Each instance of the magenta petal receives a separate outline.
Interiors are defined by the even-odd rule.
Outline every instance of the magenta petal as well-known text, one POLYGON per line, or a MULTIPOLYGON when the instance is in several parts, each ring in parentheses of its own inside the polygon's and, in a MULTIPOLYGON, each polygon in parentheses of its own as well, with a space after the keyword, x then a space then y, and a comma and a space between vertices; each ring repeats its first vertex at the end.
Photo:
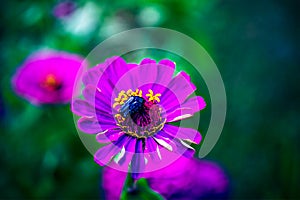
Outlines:
POLYGON ((174 72, 175 68, 175 63, 172 61, 168 59, 164 59, 160 61, 159 60, 159 64, 170 67, 172 69, 173 69, 174 72))
POLYGON ((78 128, 82 131, 86 133, 93 134, 101 132, 102 130, 99 125, 97 119, 96 119, 93 117, 83 117, 79 119, 77 123, 78 123, 78 128))
POLYGON ((135 151, 136 141, 136 139, 131 137, 130 137, 126 145, 125 146, 125 153, 123 157, 119 160, 118 164, 122 165, 126 165, 128 166, 130 162, 131 161, 135 151))
POLYGON ((104 74, 100 79, 97 86, 104 95, 105 93, 105 96, 110 97, 113 93, 114 87, 115 89, 115 85, 112 81, 108 76, 104 76, 104 74))
POLYGON ((167 124, 165 124, 163 131, 167 133, 174 138, 177 138, 189 141, 194 143, 199 144, 202 138, 200 133, 196 130, 191 128, 187 128, 179 127, 167 124))
POLYGON ((104 72, 107 77, 109 77, 112 82, 113 83, 115 84, 124 74, 130 70, 129 68, 130 66, 120 57, 114 57, 106 60, 106 64, 108 64, 108 66, 104 72))
POLYGON ((84 100, 80 99, 75 99, 72 104, 72 110, 76 115, 83 116, 95 116, 95 110, 94 106, 91 105, 91 104, 84 100))
POLYGON ((145 168, 145 160, 144 156, 143 141, 142 139, 138 139, 136 143, 136 147, 135 154, 133 156, 131 163, 132 178, 137 179, 141 178, 143 172, 145 168))
POLYGON ((195 152, 196 151, 192 148, 193 147, 187 148, 183 146, 185 145, 181 144, 185 142, 181 140, 176 140, 174 141, 177 147, 177 152, 188 158, 192 158, 194 156, 195 152))
POLYGON ((171 80, 173 76, 175 69, 175 63, 169 60, 165 59, 159 62, 158 70, 158 74, 156 83, 163 85, 167 85, 171 80))
POLYGON ((108 120, 99 122, 95 117, 81 117, 78 121, 78 128, 82 131, 86 133, 92 134, 99 133, 107 129, 110 129, 116 127, 114 121, 110 121, 108 120))
POLYGON ((183 104, 176 106, 178 107, 173 107, 173 109, 169 110, 167 114, 167 122, 172 122, 182 120, 190 117, 194 115, 194 113, 195 113, 205 108, 206 104, 203 98, 199 96, 197 96, 186 100, 183 104))
POLYGON ((138 72, 137 76, 133 77, 135 78, 139 77, 140 82, 138 86, 140 87, 141 86, 147 84, 152 84, 156 83, 157 75, 157 65, 154 63, 151 62, 140 66, 136 69, 138 69, 137 73, 138 72))
POLYGON ((115 141, 116 141, 123 135, 125 134, 119 129, 108 129, 107 131, 103 132, 97 134, 96 139, 99 143, 109 143, 115 141))
POLYGON ((105 146, 101 148, 95 153, 94 158, 95 162, 102 166, 106 165, 117 153, 121 151, 123 145, 124 146, 126 143, 127 137, 124 135, 119 138, 119 140, 115 143, 117 144, 110 144, 105 146))
POLYGON ((102 111, 106 111, 105 112, 110 114, 115 113, 115 110, 112 108, 111 103, 109 98, 108 100, 108 97, 101 92, 97 92, 96 95, 95 100, 95 104, 98 112, 98 110, 102 111))
POLYGON ((151 64, 156 64, 156 61, 152 59, 148 58, 143 59, 140 63, 140 65, 150 64, 153 63, 151 64))
POLYGON ((97 115, 99 121, 100 121, 104 118, 108 118, 111 120, 113 119, 113 115, 110 113, 108 112, 111 112, 111 109, 109 105, 105 104, 105 102, 100 100, 96 101, 96 103, 94 106, 93 104, 81 99, 75 99, 72 104, 72 111, 76 114, 80 116, 84 116, 93 117, 97 115), (95 107, 96 105, 96 109, 95 107))
POLYGON ((132 88, 138 88, 139 84, 139 80, 137 79, 136 72, 139 65, 134 63, 129 63, 128 66, 131 70, 126 73, 120 80, 120 84, 118 84, 122 87, 117 89, 122 90, 126 90, 130 89, 135 90, 132 88))
POLYGON ((174 77, 168 85, 168 87, 172 92, 176 94, 176 96, 177 100, 181 103, 185 101, 189 95, 191 95, 196 89, 195 85, 191 83, 188 75, 184 72, 180 72, 174 77))
POLYGON ((187 118, 192 117, 194 114, 195 113, 205 108, 206 104, 203 98, 199 96, 197 96, 186 100, 183 104, 179 105, 179 104, 171 109, 172 110, 168 110, 167 117, 167 122, 173 122, 186 119, 187 118))
POLYGON ((128 142, 125 146, 126 151, 131 153, 135 153, 136 149, 136 143, 137 139, 135 137, 127 136, 129 137, 129 141, 128 142))
POLYGON ((113 144, 110 144, 106 146, 99 149, 94 156, 94 158, 95 162, 102 166, 106 165, 112 158, 114 156, 118 153, 121 149, 113 144))
POLYGON ((155 162, 157 162, 161 161, 161 158, 159 156, 157 151, 159 151, 158 146, 154 139, 152 137, 148 137, 146 140, 147 152, 145 153, 149 154, 150 158, 155 162))
MULTIPOLYGON (((187 157, 191 157, 194 155, 195 151, 195 150, 186 143, 183 141, 176 138, 174 138, 165 132, 163 131, 161 131, 155 135, 154 138, 156 138, 166 142, 170 147, 168 148, 171 148, 171 152, 172 151, 185 156, 187 157)), ((165 148, 167 147, 165 146, 164 146, 165 148)))
POLYGON ((127 64, 121 57, 113 57, 111 58, 106 60, 105 63, 107 67, 103 73, 103 75, 99 81, 98 84, 98 86, 105 95, 112 95, 113 91, 115 88, 115 86, 122 76, 129 72, 130 70, 138 65, 127 64))
POLYGON ((186 119, 187 118, 192 117, 194 113, 192 108, 179 108, 174 111, 167 114, 167 122, 173 122, 186 119))
MULTIPOLYGON (((158 71, 156 61, 148 58, 146 58, 142 60, 139 67, 138 67, 136 71, 132 71, 131 75, 132 79, 138 79, 137 84, 138 85, 133 85, 137 88, 141 88, 140 87, 146 84, 151 85, 155 83, 156 83, 157 76, 158 71)), ((147 90, 144 92, 148 92, 147 90)))
POLYGON ((145 166, 145 162, 144 155, 142 154, 134 154, 131 162, 132 170, 133 174, 132 172, 132 178, 136 180, 142 177, 144 175, 141 172, 144 170, 145 166))
POLYGON ((204 98, 200 96, 196 96, 194 97, 193 97, 187 100, 183 103, 181 107, 193 108, 194 113, 199 111, 205 108, 206 107, 206 103, 204 99, 202 99, 204 98))
POLYGON ((155 93, 158 93, 163 94, 164 92, 168 87, 168 85, 172 79, 173 74, 174 72, 174 68, 173 68, 168 65, 151 63, 147 65, 143 65, 139 67, 140 71, 135 75, 132 76, 137 77, 142 77, 138 86, 140 89, 142 86, 143 90, 144 90, 148 92, 148 89, 152 89, 155 93))
POLYGON ((112 115, 112 109, 110 104, 110 100, 103 94, 99 90, 99 89, 94 86, 90 85, 88 85, 83 91, 83 95, 84 97, 89 103, 92 107, 96 107, 96 112, 100 114, 104 113, 112 115))
POLYGON ((100 77, 101 77, 102 73, 103 64, 99 64, 99 65, 95 67, 90 69, 86 72, 82 78, 82 80, 85 85, 89 85, 89 84, 93 85, 97 85, 98 82, 100 77))
POLYGON ((152 88, 153 87, 154 89, 152 90, 156 92, 154 93, 160 93, 161 95, 160 99, 160 103, 159 104, 163 107, 164 113, 168 113, 173 110, 179 107, 180 107, 180 103, 177 98, 175 93, 173 93, 170 89, 163 86, 157 84, 153 84, 152 88))
POLYGON ((86 86, 82 92, 84 98, 93 105, 95 104, 95 102, 96 94, 100 92, 100 90, 94 86, 93 85, 90 85, 86 86))

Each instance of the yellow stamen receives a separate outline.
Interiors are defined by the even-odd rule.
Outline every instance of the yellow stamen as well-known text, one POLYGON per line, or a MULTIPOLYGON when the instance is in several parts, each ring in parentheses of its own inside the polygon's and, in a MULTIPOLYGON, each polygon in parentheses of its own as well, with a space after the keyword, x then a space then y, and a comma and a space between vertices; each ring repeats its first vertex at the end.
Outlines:
POLYGON ((128 90, 127 90, 126 94, 129 96, 134 92, 130 89, 128 90))
POLYGON ((142 90, 136 89, 136 91, 131 93, 131 96, 137 96, 142 97, 142 90))
POLYGON ((159 93, 158 93, 154 95, 153 90, 151 89, 148 90, 149 93, 145 95, 147 96, 149 101, 153 101, 154 102, 155 101, 160 102, 160 98, 158 98, 162 95, 159 93))
POLYGON ((134 91, 133 93, 132 89, 130 89, 125 92, 124 90, 120 91, 120 93, 119 93, 117 98, 113 99, 115 100, 115 104, 114 102, 113 107, 114 108, 118 105, 122 105, 127 101, 130 96, 137 96, 142 97, 142 90, 136 89, 135 93, 134 91))
POLYGON ((126 94, 124 90, 122 90, 118 95, 118 97, 114 99, 115 101, 114 105, 113 103, 113 107, 114 109, 117 105, 121 105, 125 103, 123 102, 128 99, 128 95, 126 94))
POLYGON ((124 122, 125 120, 126 119, 119 114, 116 114, 115 117, 117 119, 118 123, 124 122))

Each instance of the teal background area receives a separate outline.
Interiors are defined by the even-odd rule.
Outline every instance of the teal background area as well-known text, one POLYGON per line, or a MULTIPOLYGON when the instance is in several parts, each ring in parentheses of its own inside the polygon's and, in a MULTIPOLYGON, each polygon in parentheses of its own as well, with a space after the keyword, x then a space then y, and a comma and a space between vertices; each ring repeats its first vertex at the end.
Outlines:
MULTIPOLYGON (((300 155, 299 116, 300 108, 299 65, 299 1, 261 0, 248 1, 228 0, 152 1, 148 0, 138 1, 131 0, 117 1, 76 1, 77 9, 85 8, 91 22, 83 21, 89 26, 77 31, 75 18, 67 20, 53 17, 52 10, 59 1, 38 0, 18 1, 1 1, 0 14, 0 58, 1 62, 0 75, 0 195, 0 199, 13 198, 71 198, 82 199, 103 197, 101 190, 101 168, 94 162, 92 157, 82 144, 77 134, 69 104, 65 105, 49 105, 37 107, 18 96, 12 90, 11 79, 16 70, 29 55, 39 49, 48 48, 70 52, 85 56, 97 45, 107 37, 123 30, 145 26, 158 26, 173 29, 191 37, 200 43, 212 57, 217 65, 221 74, 226 88, 228 105, 226 122, 221 136, 215 147, 206 158, 217 162, 224 168, 230 178, 230 199, 295 199, 300 198, 300 155)), ((210 104, 207 109, 201 112, 201 121, 199 130, 205 135, 210 118, 210 104)), ((192 81, 196 83, 200 94, 209 102, 209 96, 204 82, 192 75, 192 81)), ((182 60, 181 66, 184 70, 189 64, 182 60)))

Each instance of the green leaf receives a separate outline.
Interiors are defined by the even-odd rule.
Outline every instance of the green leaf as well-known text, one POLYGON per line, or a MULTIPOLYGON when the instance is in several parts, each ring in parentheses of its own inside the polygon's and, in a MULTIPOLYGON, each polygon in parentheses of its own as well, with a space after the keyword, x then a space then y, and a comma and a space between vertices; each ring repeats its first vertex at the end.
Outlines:
POLYGON ((129 200, 127 199, 134 200, 164 200, 164 198, 159 194, 151 189, 148 184, 146 179, 143 178, 138 180, 133 180, 133 177, 132 179, 131 174, 128 174, 127 177, 125 184, 122 191, 121 198, 119 199, 124 200, 129 200))

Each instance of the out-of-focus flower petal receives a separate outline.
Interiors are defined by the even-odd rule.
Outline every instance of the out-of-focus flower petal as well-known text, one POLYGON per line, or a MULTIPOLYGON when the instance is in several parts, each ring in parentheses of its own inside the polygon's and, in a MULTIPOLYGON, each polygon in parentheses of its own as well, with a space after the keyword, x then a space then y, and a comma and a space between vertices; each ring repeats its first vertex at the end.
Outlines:
POLYGON ((72 95, 73 87, 76 76, 79 69, 81 65, 86 66, 84 59, 77 55, 68 53, 67 52, 47 50, 42 50, 33 54, 27 58, 23 64, 17 71, 12 80, 13 87, 16 93, 23 97, 32 103, 37 104, 52 104, 65 103, 70 102, 72 95))
MULTIPOLYGON (((214 162, 195 159, 190 159, 183 157, 179 157, 175 162, 164 168, 159 170, 144 174, 144 176, 147 180, 151 188, 169 200, 206 199, 224 199, 228 198, 229 188, 229 179, 222 168, 214 162)), ((120 198, 121 193, 126 177, 126 173, 114 169, 109 167, 105 167, 103 173, 102 185, 105 192, 105 197, 112 200, 120 198)))
POLYGON ((58 18, 64 18, 68 16, 76 9, 76 5, 75 2, 71 1, 63 1, 59 3, 53 8, 53 15, 58 18))

